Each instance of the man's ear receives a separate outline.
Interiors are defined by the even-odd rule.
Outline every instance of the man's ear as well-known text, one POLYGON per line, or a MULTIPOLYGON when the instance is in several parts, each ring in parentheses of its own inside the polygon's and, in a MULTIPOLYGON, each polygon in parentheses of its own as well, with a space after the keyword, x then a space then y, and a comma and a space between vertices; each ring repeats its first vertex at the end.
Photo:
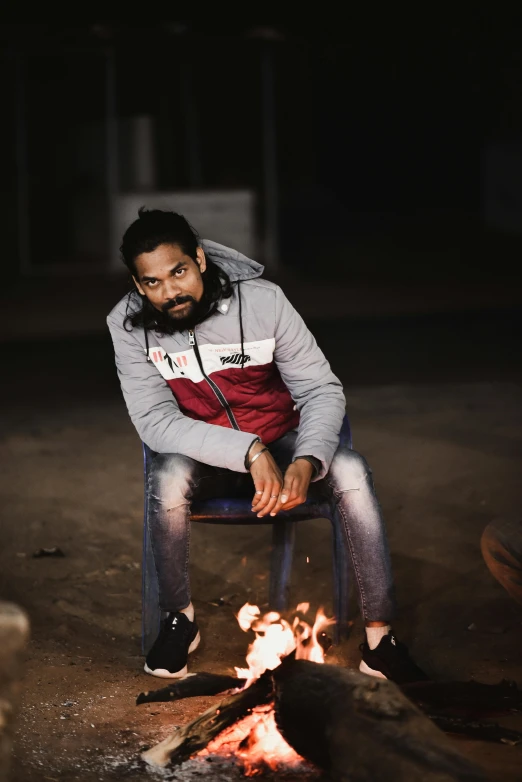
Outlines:
POLYGON ((205 254, 202 248, 198 246, 197 251, 196 263, 198 264, 201 274, 205 271, 207 266, 205 254))
POLYGON ((139 293, 143 296, 145 296, 145 293, 141 285, 134 275, 132 275, 132 278, 137 289, 139 293))

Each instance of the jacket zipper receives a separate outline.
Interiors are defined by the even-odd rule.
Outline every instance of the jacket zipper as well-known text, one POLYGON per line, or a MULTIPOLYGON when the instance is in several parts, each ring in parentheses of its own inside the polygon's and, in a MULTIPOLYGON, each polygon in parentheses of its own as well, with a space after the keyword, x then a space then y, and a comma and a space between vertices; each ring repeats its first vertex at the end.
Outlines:
POLYGON ((194 329, 189 331, 189 345, 194 347, 194 351, 196 355, 197 361, 204 378, 212 389, 226 413, 229 421, 232 427, 237 430, 241 430, 225 397, 219 388, 206 374, 204 370, 194 329))

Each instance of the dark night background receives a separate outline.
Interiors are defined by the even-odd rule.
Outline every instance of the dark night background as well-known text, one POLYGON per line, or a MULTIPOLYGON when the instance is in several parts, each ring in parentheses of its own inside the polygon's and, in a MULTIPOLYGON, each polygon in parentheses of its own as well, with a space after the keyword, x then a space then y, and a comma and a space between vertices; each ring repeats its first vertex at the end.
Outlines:
MULTIPOLYGON (((158 189, 184 189, 191 186, 186 139, 186 113, 192 115, 197 158, 196 188, 251 188, 259 194, 263 187, 261 53, 265 46, 274 51, 281 254, 287 267, 310 272, 319 257, 328 261, 331 271, 347 280, 379 273, 390 279, 479 279, 496 281, 511 274, 521 246, 522 223, 509 235, 499 231, 485 213, 485 200, 496 183, 485 181, 485 157, 491 144, 519 144, 522 136, 520 25, 476 10, 471 14, 455 11, 448 15, 378 18, 349 15, 347 24, 304 22, 277 26, 275 40, 260 39, 252 26, 177 22, 149 25, 113 23, 80 26, 40 25, 3 25, 0 32, 4 55, 2 146, 2 211, 6 226, 4 244, 12 275, 17 270, 16 147, 16 67, 24 69, 25 112, 31 264, 35 271, 50 264, 97 266, 102 272, 107 258, 85 257, 72 236, 73 212, 78 197, 104 199, 104 138, 100 128, 106 109, 104 52, 114 51, 116 110, 120 118, 146 114, 154 116, 158 189), (89 143, 79 152, 80 127, 94 129, 89 143), (182 74, 191 70, 191 94, 187 97, 182 74)), ((504 198, 522 198, 519 193, 504 193, 504 198)), ((120 187, 125 186, 125 171, 120 171, 120 187)), ((102 216, 98 230, 108 230, 102 216)), ((263 222, 262 202, 256 218, 263 222)))
MULTIPOLYGON (((397 631, 436 680, 522 681, 520 609, 493 580, 482 559, 479 542, 483 528, 497 517, 520 521, 522 449, 520 340, 522 231, 522 20, 498 9, 425 7, 413 12, 373 6, 333 16, 298 17, 281 24, 193 21, 1 24, 0 212, 2 225, 0 319, 2 362, 0 596, 22 605, 31 618, 32 634, 15 756, 16 781, 112 779, 99 750, 135 757, 141 743, 152 744, 174 719, 167 711, 136 712, 133 697, 151 684, 139 671, 142 468, 140 444, 121 399, 105 317, 130 285, 116 254, 122 227, 114 223, 117 204, 131 193, 146 207, 154 193, 190 199, 215 194, 213 221, 218 228, 237 215, 221 213, 219 198, 246 192, 254 199, 252 252, 305 318, 344 386, 356 446, 369 460, 388 527, 400 605, 397 631), (136 118, 146 118, 151 154, 139 183, 136 118), (34 549, 57 545, 66 551, 63 560, 32 560, 34 549), (61 702, 77 698, 76 722, 59 722, 61 702), (109 715, 100 694, 114 697, 109 715)), ((210 600, 230 593, 238 601, 265 600, 267 548, 263 530, 195 524, 192 569, 196 609, 208 644, 195 657, 195 670, 224 671, 241 661, 246 643, 227 608, 216 610, 210 600)), ((298 529, 291 598, 329 606, 331 558, 324 526, 319 519, 298 529)), ((521 748, 461 741, 458 746, 498 782, 519 782, 521 748)), ((358 665, 359 626, 336 653, 343 664, 358 665)), ((189 704, 176 717, 179 723, 194 717, 199 708, 189 704)))

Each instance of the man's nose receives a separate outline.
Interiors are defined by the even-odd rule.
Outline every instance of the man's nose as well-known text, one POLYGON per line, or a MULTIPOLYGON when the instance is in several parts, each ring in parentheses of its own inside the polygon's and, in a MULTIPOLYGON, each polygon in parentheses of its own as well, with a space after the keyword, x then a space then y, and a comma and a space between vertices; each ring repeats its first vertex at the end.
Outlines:
POLYGON ((165 301, 171 300, 176 298, 181 293, 179 283, 180 282, 172 278, 167 280, 164 287, 164 295, 165 301))

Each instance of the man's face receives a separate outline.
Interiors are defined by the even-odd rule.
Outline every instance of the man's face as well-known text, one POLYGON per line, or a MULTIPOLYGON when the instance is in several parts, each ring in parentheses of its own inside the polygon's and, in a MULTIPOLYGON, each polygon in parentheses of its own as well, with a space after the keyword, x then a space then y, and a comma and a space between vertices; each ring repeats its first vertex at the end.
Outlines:
POLYGON ((140 254, 135 261, 136 274, 133 278, 139 292, 147 298, 154 308, 167 315, 176 323, 176 327, 182 330, 184 321, 190 321, 203 295, 204 286, 202 275, 206 268, 206 262, 203 249, 197 248, 197 263, 189 256, 185 255, 178 245, 161 244, 154 251, 140 254))

